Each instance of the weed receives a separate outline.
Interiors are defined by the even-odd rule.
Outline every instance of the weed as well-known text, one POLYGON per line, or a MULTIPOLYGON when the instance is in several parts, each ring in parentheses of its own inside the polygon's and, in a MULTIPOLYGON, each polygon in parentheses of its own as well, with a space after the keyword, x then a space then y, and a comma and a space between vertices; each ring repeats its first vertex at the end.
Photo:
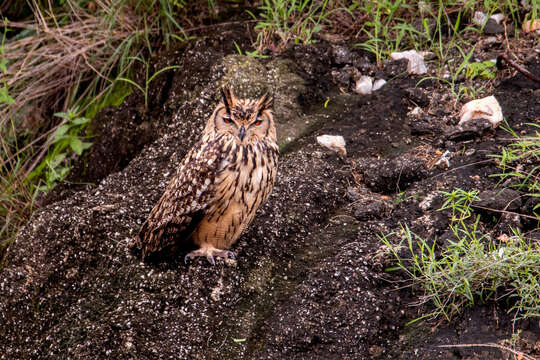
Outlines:
MULTIPOLYGON (((509 180, 516 180, 508 185, 522 191, 526 191, 528 196, 536 197, 540 197, 540 159, 540 131, 536 132, 535 136, 529 137, 520 137, 514 131, 508 130, 512 133, 516 140, 508 146, 502 149, 502 154, 492 156, 499 159, 499 167, 502 171, 502 173, 493 174, 494 177, 499 177, 501 182, 509 180)), ((540 209, 540 203, 532 209, 535 211, 540 209)), ((539 124, 529 124, 532 126, 540 128, 539 124)))
POLYGON ((123 77, 118 77, 117 80, 126 82, 135 87, 143 93, 145 102, 145 110, 148 110, 148 96, 149 86, 152 81, 159 75, 164 72, 170 70, 180 68, 180 65, 175 65, 167 66, 157 71, 150 75, 150 65, 148 61, 140 57, 133 57, 133 59, 140 62, 144 65, 145 69, 145 74, 144 85, 142 86, 138 84, 134 81, 130 79, 123 77))
POLYGON ((449 240, 445 247, 439 247, 436 240, 431 242, 413 233, 406 225, 402 226, 399 244, 394 245, 389 238, 398 234, 381 235, 380 239, 387 247, 397 261, 397 266, 388 270, 402 269, 412 281, 411 285, 420 286, 423 290, 420 303, 434 305, 433 311, 412 321, 443 316, 448 320, 462 312, 465 307, 471 306, 478 302, 485 302, 490 300, 505 301, 509 306, 509 311, 514 312, 516 318, 540 317, 540 289, 538 280, 540 269, 537 265, 540 260, 540 244, 528 239, 515 229, 513 236, 496 244, 486 234, 482 234, 479 229, 479 216, 472 221, 467 221, 473 214, 471 207, 472 202, 478 200, 478 190, 465 191, 459 188, 449 192, 440 191, 446 198, 439 210, 451 210, 451 222, 450 226, 454 240, 449 240), (402 256, 403 248, 408 254, 402 256))
POLYGON ((479 199, 477 195, 479 190, 466 191, 458 188, 450 192, 438 191, 447 198, 439 210, 442 211, 442 210, 451 209, 452 214, 451 221, 454 222, 461 222, 470 217, 472 213, 471 205, 473 201, 478 201, 479 199))
POLYGON ((495 62, 491 61, 482 61, 484 62, 471 63, 467 65, 466 77, 471 80, 478 77, 485 79, 495 79, 495 62))
MULTIPOLYGON (((268 56, 260 54, 259 51, 259 49, 255 49, 254 51, 247 51, 246 49, 245 54, 248 56, 255 58, 268 58, 268 56)), ((243 52, 239 45, 233 39, 233 43, 235 47, 235 48, 239 55, 243 55, 243 52)))
POLYGON ((43 160, 29 175, 28 180, 31 184, 37 183, 36 190, 41 191, 47 191, 55 187, 57 183, 64 180, 69 173, 71 167, 69 155, 73 152, 80 156, 84 150, 88 149, 93 144, 84 141, 81 137, 81 133, 86 127, 89 121, 88 118, 77 116, 78 108, 65 112, 57 113, 54 115, 63 119, 62 123, 57 128, 50 139, 50 145, 47 154, 43 160))
MULTIPOLYGON (((267 48, 271 48, 275 50, 283 50, 290 42, 307 44, 313 42, 313 35, 320 31, 323 23, 327 20, 328 16, 337 11, 343 10, 348 12, 348 9, 343 8, 328 10, 328 6, 329 0, 316 1, 304 0, 263 0, 263 4, 259 8, 261 17, 255 27, 258 32, 256 43, 256 48, 260 51, 267 48), (278 44, 273 43, 275 35, 278 39, 278 44)), ((258 19, 253 13, 249 12, 254 19, 258 19)))
POLYGON ((435 310, 413 321, 417 321, 427 317, 434 318, 442 315, 448 320, 462 312, 465 307, 471 306, 478 302, 506 299, 511 306, 509 311, 514 311, 517 318, 540 317, 540 289, 538 281, 540 270, 537 265, 540 260, 540 245, 519 236, 512 237, 506 244, 496 245, 478 231, 479 217, 471 226, 461 221, 450 226, 456 240, 450 242, 446 248, 439 250, 434 241, 431 245, 424 239, 411 232, 407 226, 402 226, 401 241, 398 245, 393 245, 388 238, 393 234, 381 236, 382 242, 386 245, 397 260, 397 267, 405 272, 415 284, 421 287, 425 293, 421 296, 421 304, 431 303, 435 310), (410 255, 402 258, 397 251, 404 246, 410 255))

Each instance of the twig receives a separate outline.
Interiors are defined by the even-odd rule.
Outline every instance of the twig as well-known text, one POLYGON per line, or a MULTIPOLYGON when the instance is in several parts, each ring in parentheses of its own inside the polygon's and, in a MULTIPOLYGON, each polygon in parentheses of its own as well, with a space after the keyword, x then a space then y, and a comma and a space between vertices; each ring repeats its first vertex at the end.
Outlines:
POLYGON ((520 351, 517 351, 508 347, 499 344, 493 343, 487 343, 483 344, 456 344, 442 345, 438 345, 438 347, 443 348, 455 348, 478 347, 486 347, 497 348, 501 350, 507 351, 517 356, 521 356, 523 358, 521 359, 530 360, 535 360, 535 358, 520 351))
POLYGON ((480 209, 489 210, 489 211, 501 213, 506 214, 516 215, 522 217, 528 218, 536 220, 540 220, 540 218, 538 217, 527 215, 522 214, 510 211, 502 210, 495 209, 487 207, 476 205, 474 204, 475 203, 471 204, 471 207, 480 209))
POLYGON ((501 54, 497 59, 497 66, 500 70, 502 67, 502 60, 506 61, 506 62, 527 77, 532 80, 540 83, 540 77, 536 76, 520 65, 513 60, 512 60, 505 54, 501 54))

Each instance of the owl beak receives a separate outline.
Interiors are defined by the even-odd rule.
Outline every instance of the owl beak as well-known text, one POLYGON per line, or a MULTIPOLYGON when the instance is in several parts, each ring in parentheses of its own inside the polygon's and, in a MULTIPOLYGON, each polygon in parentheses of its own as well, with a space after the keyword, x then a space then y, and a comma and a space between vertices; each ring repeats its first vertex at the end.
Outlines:
POLYGON ((238 135, 241 141, 243 141, 243 139, 245 136, 245 127, 242 125, 239 131, 239 134, 238 135))

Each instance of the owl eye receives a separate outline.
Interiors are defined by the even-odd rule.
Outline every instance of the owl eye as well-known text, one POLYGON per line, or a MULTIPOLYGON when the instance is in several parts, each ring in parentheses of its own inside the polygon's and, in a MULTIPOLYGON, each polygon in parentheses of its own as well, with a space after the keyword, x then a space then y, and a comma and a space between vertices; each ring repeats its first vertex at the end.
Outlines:
POLYGON ((225 115, 224 117, 223 115, 223 121, 227 124, 231 123, 231 119, 229 115, 225 115))
POLYGON ((258 126, 262 124, 262 120, 256 120, 254 123, 255 126, 258 126))

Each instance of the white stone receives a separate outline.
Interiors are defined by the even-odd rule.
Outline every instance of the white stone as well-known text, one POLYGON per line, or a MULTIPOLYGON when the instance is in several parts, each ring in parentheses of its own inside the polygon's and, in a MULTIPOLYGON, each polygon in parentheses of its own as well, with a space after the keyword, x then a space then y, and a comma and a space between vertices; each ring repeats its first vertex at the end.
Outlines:
POLYGON ((345 141, 343 137, 341 136, 326 135, 322 135, 317 137, 317 142, 322 146, 328 149, 338 153, 343 156, 346 156, 345 141))
POLYGON ((373 84, 372 91, 376 91, 380 89, 380 88, 386 84, 386 80, 382 79, 376 79, 373 84))
POLYGON ((420 54, 415 50, 410 50, 402 52, 394 52, 390 54, 390 57, 395 60, 406 59, 408 60, 408 64, 407 69, 409 74, 415 74, 419 75, 427 72, 427 68, 424 63, 424 55, 420 54))
POLYGON ((494 129, 499 123, 503 121, 503 117, 502 110, 498 102, 494 96, 489 96, 484 98, 470 101, 463 106, 460 112, 460 120, 458 125, 460 126, 464 123, 471 120, 483 118, 488 120, 492 125, 494 129))
POLYGON ((356 82, 355 88, 354 91, 359 94, 364 95, 366 95, 371 94, 373 87, 373 80, 371 77, 367 76, 361 76, 356 82))
POLYGON ((472 21, 477 25, 482 26, 487 21, 487 17, 486 16, 483 12, 479 11, 476 11, 474 14, 472 21))

